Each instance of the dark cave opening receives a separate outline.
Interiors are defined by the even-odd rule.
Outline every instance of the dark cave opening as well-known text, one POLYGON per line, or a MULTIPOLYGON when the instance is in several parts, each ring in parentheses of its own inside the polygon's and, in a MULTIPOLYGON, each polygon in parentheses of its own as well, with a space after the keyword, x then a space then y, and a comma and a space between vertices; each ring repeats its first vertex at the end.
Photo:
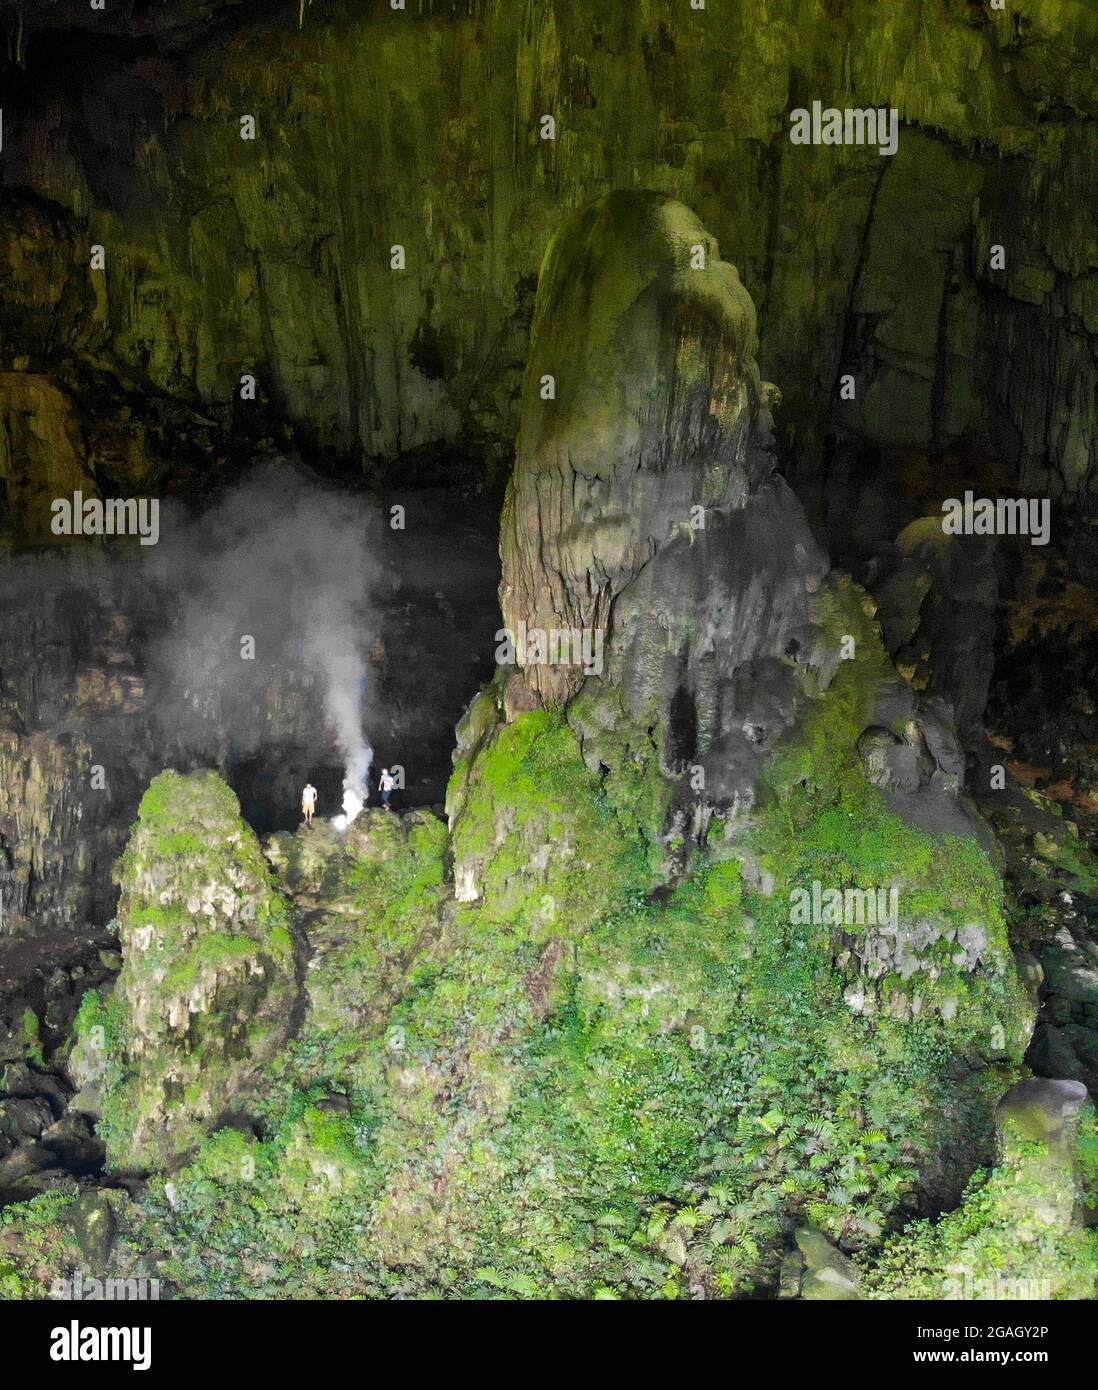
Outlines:
POLYGON ((692 695, 685 685, 678 685, 669 707, 668 764, 680 770, 696 758, 698 749, 698 726, 696 705, 692 695))
POLYGON ((310 757, 309 751, 298 748, 269 749, 239 761, 230 761, 225 770, 226 779, 239 798, 242 816, 261 837, 280 831, 296 831, 301 823, 301 790, 309 782, 316 786, 318 793, 317 813, 322 816, 336 814, 342 794, 343 769, 341 764, 310 757))

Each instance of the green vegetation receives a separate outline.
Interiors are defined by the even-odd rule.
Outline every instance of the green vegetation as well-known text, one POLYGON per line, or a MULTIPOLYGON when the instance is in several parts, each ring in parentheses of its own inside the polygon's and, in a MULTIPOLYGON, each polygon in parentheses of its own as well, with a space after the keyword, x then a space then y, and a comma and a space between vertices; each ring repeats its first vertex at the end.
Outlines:
POLYGON ((77 1195, 74 1189, 43 1192, 29 1201, 0 1209, 0 1301, 15 1301, 25 1299, 41 1299, 48 1296, 51 1279, 67 1274, 66 1264, 76 1253, 65 1217, 77 1195))
POLYGON ((966 1189, 961 1206, 936 1222, 916 1221, 889 1242, 878 1258, 867 1262, 862 1285, 870 1297, 897 1299, 1093 1299, 1098 1288, 1098 1230, 1087 1228, 1073 1218, 1083 1192, 1092 1207, 1097 1143, 1093 1107, 1087 1106, 1073 1152, 1059 1155, 1050 1143, 1008 1139, 1002 1158, 994 1171, 977 1170, 966 1189))
MULTIPOLYGON (((670 893, 652 899, 653 862, 634 795, 619 810, 616 784, 585 767, 576 735, 561 712, 534 712, 496 730, 454 778, 461 783, 451 844, 456 872, 469 865, 477 899, 449 906, 444 895, 446 828, 427 816, 410 825, 378 815, 334 869, 298 863, 293 871, 329 884, 330 916, 316 926, 305 1026, 269 1063, 252 1114, 257 1133, 221 1129, 126 1214, 127 1239, 138 1248, 166 1248, 179 1292, 194 1296, 450 1294, 460 1296, 685 1297, 698 1287, 722 1296, 773 1284, 793 1226, 812 1223, 850 1250, 870 1250, 910 1212, 919 1177, 952 1153, 946 1188, 990 1151, 992 1105, 1014 1072, 1024 1009, 1006 963, 1000 882, 979 849, 967 840, 945 843, 903 823, 865 780, 852 749, 862 673, 847 662, 798 746, 784 750, 760 808, 735 842, 714 835, 670 893), (989 941, 986 964, 968 975, 933 952, 918 975, 881 981, 884 993, 922 994, 922 1012, 852 1014, 830 928, 790 924, 789 890, 814 878, 863 885, 902 880, 905 905, 946 925, 980 921, 989 941)), ((118 1027, 107 1006, 87 1003, 80 1026, 118 1027)))
POLYGON ((40 1025, 38 1017, 32 1009, 26 1008, 23 1013, 21 1021, 21 1029, 24 1053, 28 1060, 41 1068, 45 1065, 40 1034, 40 1025))
POLYGON ((155 778, 141 802, 136 825, 121 862, 122 894, 118 913, 124 965, 109 1003, 86 998, 77 1021, 77 1048, 98 1047, 103 1135, 112 1167, 152 1168, 193 1148, 214 1119, 245 1104, 265 1066, 273 1061, 286 1032, 297 984, 289 905, 275 886, 255 836, 242 821, 234 794, 214 773, 183 775, 168 771, 155 778))
MULTIPOLYGON (((240 991, 292 952, 293 930, 274 890, 248 923, 234 907, 221 930, 191 936, 173 912, 220 900, 227 877, 265 883, 266 868, 216 779, 157 779, 123 863, 123 931, 130 955, 114 997, 87 996, 77 1024, 78 1050, 93 1033, 103 1041, 110 1080, 102 1127, 112 1154, 157 1155, 132 1139, 155 1113, 175 1127, 171 1151, 186 1158, 120 1214, 124 1249, 167 1251, 164 1273, 183 1296, 691 1297, 730 1296, 773 1287, 795 1228, 810 1225, 866 1261, 912 1214, 919 1192, 946 1206, 992 1152, 992 1107, 1017 1074, 1029 1010, 1010 963, 999 877, 975 841, 933 836, 904 822, 865 776, 855 748, 882 659, 867 617, 837 607, 833 619, 860 644, 775 760, 755 809, 734 826, 711 822, 708 845, 680 852, 683 870, 654 894, 664 850, 656 835, 671 793, 656 787, 655 750, 615 769, 584 764, 581 733, 599 710, 536 711, 480 732, 451 785, 452 834, 432 816, 368 814, 351 833, 274 837, 271 859, 310 914, 308 970, 267 997, 240 991), (872 929, 791 922, 790 892, 815 880, 864 887, 900 884, 904 966, 866 976, 872 929), (238 1097, 249 1095, 240 1124, 209 1134, 217 1097, 238 1097), (180 862, 174 837, 205 824, 203 851, 180 862), (164 956, 134 950, 137 924, 166 935, 164 956), (187 1020, 187 1051, 172 1026, 177 1001, 206 1000, 187 1020), (979 930, 978 961, 954 950, 961 928, 979 930), (305 1005, 292 1038, 283 1031, 301 987, 305 1005)), ((1064 1288, 1078 1288, 1085 1244, 1072 1233, 1062 1243, 1064 1288)), ((965 1237, 991 1243, 988 1211, 971 1203, 965 1237)), ((638 745, 635 729, 621 729, 621 750, 638 745)))

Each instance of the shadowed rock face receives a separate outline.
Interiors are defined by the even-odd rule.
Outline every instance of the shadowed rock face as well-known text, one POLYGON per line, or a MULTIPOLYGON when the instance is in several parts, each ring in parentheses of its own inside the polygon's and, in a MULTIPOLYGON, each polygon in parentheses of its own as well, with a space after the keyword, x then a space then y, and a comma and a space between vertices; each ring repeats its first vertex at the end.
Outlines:
MULTIPOLYGON (((213 24, 236 15, 250 18, 290 11, 292 7, 286 0, 174 0, 167 4, 160 0, 113 0, 95 8, 85 0, 37 0, 33 6, 26 6, 18 0, 0 0, 0 20, 20 48, 34 33, 54 30, 79 29, 137 39, 155 39, 164 51, 187 44, 213 24)), ((302 10, 313 0, 300 0, 302 10)))
MULTIPOLYGON (((762 362, 784 389, 798 484, 828 512, 833 537, 887 508, 868 540, 887 540, 918 512, 902 506, 899 449, 949 450, 964 440, 1059 495, 1096 498, 1093 336, 1097 325, 1093 241, 1095 7, 1084 0, 1049 0, 1002 10, 949 0, 885 7, 872 0, 776 0, 763 12, 749 0, 728 0, 699 13, 678 0, 615 6, 610 15, 582 0, 420 0, 404 9, 345 0, 111 0, 98 12, 84 0, 0 0, 5 76, 4 188, 36 190, 68 229, 57 235, 77 248, 70 283, 96 302, 89 329, 123 375, 215 414, 229 412, 240 373, 251 364, 274 411, 319 452, 331 446, 372 465, 402 454, 402 477, 443 443, 483 442, 499 469, 509 462, 533 279, 548 234, 565 210, 611 187, 660 187, 699 210, 765 312, 762 362), (839 106, 896 107, 903 127, 894 159, 870 146, 792 147, 788 112, 816 97, 839 106), (88 241, 110 246, 106 278, 86 274, 88 241), (841 402, 832 386, 847 371, 858 378, 857 400, 841 402), (396 240, 408 249, 407 270, 394 280, 387 249, 396 240), (255 114, 257 143, 240 142, 236 117, 255 114), (558 139, 541 141, 536 123, 551 111, 558 139), (1007 270, 991 269, 992 244, 1009 247, 1007 270)), ((242 429, 260 439, 268 424, 238 409, 242 429)), ((484 451, 447 461, 483 473, 484 451)))
POLYGON ((883 558, 873 588, 880 605, 882 629, 889 654, 914 688, 949 702, 961 741, 968 747, 980 738, 994 665, 995 610, 999 592, 995 538, 950 536, 943 532, 941 516, 929 516, 909 524, 883 558))
MULTIPOLYGON (((537 299, 516 463, 504 511, 502 608, 509 630, 597 629, 605 634, 611 677, 627 686, 636 708, 655 697, 685 730, 699 718, 686 707, 705 689, 701 722, 711 737, 720 726, 721 691, 744 661, 778 657, 780 638, 807 621, 806 589, 817 586, 827 567, 767 450, 770 420, 757 368, 754 308, 733 267, 720 259, 718 245, 688 208, 659 194, 616 192, 593 202, 568 220, 549 246, 537 299)), ((544 702, 564 700, 584 680, 582 666, 523 662, 526 685, 544 702)))

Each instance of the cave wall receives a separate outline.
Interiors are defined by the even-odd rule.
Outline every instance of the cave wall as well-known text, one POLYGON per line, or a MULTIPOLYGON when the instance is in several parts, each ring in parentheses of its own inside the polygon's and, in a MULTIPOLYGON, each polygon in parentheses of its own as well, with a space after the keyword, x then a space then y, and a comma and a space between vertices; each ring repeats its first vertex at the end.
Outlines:
MULTIPOLYGON (((1098 234, 1088 190, 1098 173, 1092 52, 1098 16, 1076 0, 1027 0, 1001 11, 967 0, 881 5, 861 0, 709 0, 704 11, 670 0, 597 8, 571 0, 409 0, 409 8, 318 0, 298 14, 298 4, 233 7, 236 26, 192 30, 188 47, 164 54, 153 40, 113 39, 85 16, 74 72, 32 80, 50 37, 24 39, 25 82, 6 103, 2 176, 7 189, 29 187, 69 215, 54 250, 57 311, 78 354, 258 434, 268 427, 263 410, 238 399, 240 375, 253 372, 270 413, 291 421, 304 448, 376 464, 400 458, 400 477, 501 474, 510 459, 534 280, 549 232, 568 208, 609 187, 648 188, 686 199, 718 239, 760 308, 760 368, 785 394, 781 424, 791 474, 809 501, 847 474, 851 447, 888 473, 902 450, 969 450, 1005 462, 1018 485, 1095 503, 1095 333, 1098 329, 1098 234), (792 146, 787 112, 814 99, 839 106, 895 105, 903 123, 895 158, 871 148, 792 146), (85 269, 92 243, 108 248, 105 273, 85 269), (856 376, 856 400, 838 399, 840 373, 856 376), (990 245, 1006 247, 1007 269, 990 270, 990 245), (240 139, 239 116, 255 116, 257 139, 240 139), (390 270, 390 246, 405 246, 406 270, 390 270), (539 138, 544 113, 556 118, 556 140, 539 138)), ((55 335, 38 340, 38 353, 64 352, 55 335)))

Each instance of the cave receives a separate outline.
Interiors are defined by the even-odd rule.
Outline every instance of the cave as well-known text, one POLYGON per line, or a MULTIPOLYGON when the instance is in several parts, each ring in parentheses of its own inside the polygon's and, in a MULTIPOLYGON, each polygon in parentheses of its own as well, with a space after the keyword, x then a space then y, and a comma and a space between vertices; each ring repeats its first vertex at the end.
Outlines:
POLYGON ((0 1295, 40 1303, 74 1268, 190 1300, 641 1299, 874 1302, 1025 1297, 1075 1305, 1098 1295, 1094 1094, 1098 1081, 1098 96, 1093 8, 1071 0, 806 3, 445 0, 0 0, 0 1295), (891 901, 887 923, 814 907, 891 901))
POLYGON ((687 765, 698 754, 698 720, 694 697, 685 685, 679 683, 671 700, 669 710, 669 762, 679 769, 687 765))

